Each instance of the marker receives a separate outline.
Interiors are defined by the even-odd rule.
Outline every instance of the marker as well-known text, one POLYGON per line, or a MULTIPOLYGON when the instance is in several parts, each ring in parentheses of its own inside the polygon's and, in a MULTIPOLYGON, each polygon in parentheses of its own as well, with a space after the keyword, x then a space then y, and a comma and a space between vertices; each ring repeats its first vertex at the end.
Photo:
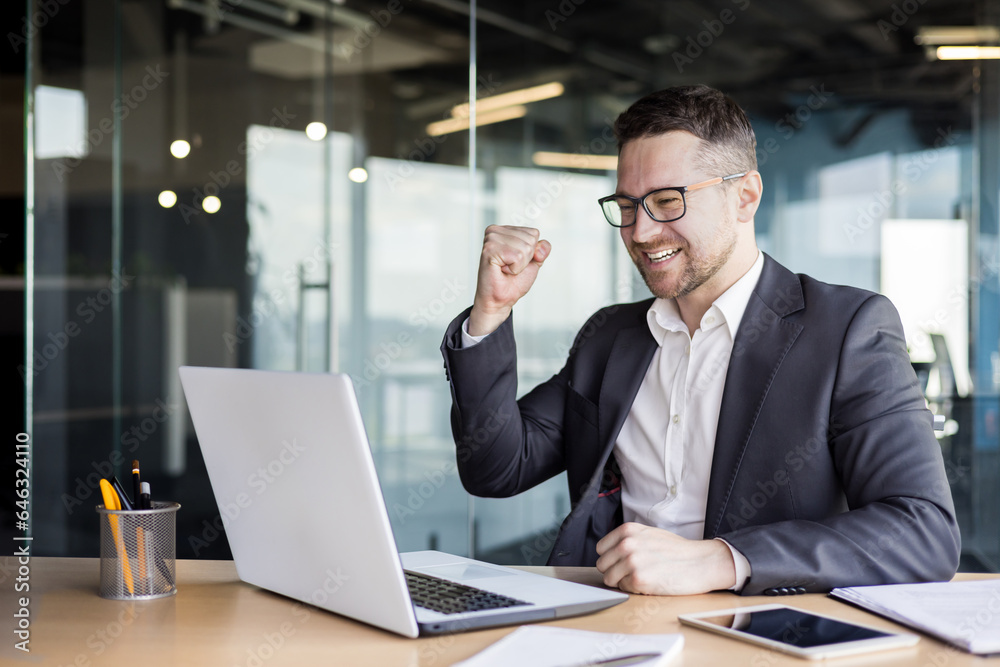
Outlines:
POLYGON ((123 510, 130 511, 134 509, 134 507, 132 503, 121 484, 118 480, 116 476, 112 476, 110 482, 115 491, 116 491, 120 498, 120 504, 118 509, 123 510))
POLYGON ((150 484, 147 482, 141 482, 141 491, 139 496, 140 500, 140 509, 151 509, 151 505, 150 484))
POLYGON ((137 508, 140 508, 140 496, 141 492, 140 485, 140 477, 139 460, 133 460, 132 465, 133 499, 137 508))

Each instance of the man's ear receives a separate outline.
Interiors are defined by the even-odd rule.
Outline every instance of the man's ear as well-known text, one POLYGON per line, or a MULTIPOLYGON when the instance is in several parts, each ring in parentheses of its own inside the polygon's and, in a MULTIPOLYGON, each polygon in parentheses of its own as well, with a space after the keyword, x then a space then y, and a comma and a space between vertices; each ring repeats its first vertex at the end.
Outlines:
POLYGON ((739 180, 739 189, 737 193, 738 198, 737 219, 740 222, 752 222, 759 206, 761 202, 762 194, 762 180, 758 171, 753 170, 739 180))

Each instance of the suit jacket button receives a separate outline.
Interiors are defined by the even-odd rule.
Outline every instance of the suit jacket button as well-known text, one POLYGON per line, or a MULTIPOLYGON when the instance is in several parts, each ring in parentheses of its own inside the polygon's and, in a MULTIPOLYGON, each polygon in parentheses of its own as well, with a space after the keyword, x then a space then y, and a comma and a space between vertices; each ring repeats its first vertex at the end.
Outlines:
POLYGON ((799 586, 794 589, 795 594, 804 594, 807 592, 806 591, 805 587, 803 587, 799 586))
POLYGON ((764 591, 764 595, 770 596, 774 596, 779 595, 779 593, 777 589, 773 588, 769 588, 764 591))
POLYGON ((790 594, 790 589, 786 587, 782 587, 780 588, 779 589, 779 594, 784 596, 790 594))

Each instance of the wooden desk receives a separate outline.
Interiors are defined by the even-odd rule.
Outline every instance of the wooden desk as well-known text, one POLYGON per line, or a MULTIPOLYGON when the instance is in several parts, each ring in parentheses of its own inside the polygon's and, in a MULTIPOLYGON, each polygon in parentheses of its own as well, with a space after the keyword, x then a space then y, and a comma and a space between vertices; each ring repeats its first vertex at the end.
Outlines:
MULTIPOLYGON (((14 649, 13 616, 20 593, 13 593, 17 567, 14 558, 0 558, 0 625, 3 629, 0 662, 14 664, 151 667, 163 665, 264 667, 321 665, 352 666, 446 666, 470 656, 509 633, 513 627, 411 640, 313 608, 238 581, 232 561, 177 561, 178 595, 170 598, 141 602, 110 601, 98 597, 99 559, 32 558, 30 562, 30 655, 14 649)), ((752 605, 777 599, 717 593, 675 598, 634 596, 627 602, 596 614, 549 622, 553 625, 614 633, 683 633, 685 638, 684 650, 671 667, 807 665, 811 663, 678 624, 678 613, 752 605)), ((924 636, 916 648, 887 652, 858 659, 837 659, 835 665, 898 665, 948 667, 1000 663, 1000 657, 984 661, 924 636)), ((899 626, 822 595, 804 595, 781 599, 800 607, 887 628, 899 626)), ((597 585, 601 584, 596 571, 588 568, 537 568, 525 568, 551 576, 597 585)), ((992 575, 959 575, 966 579, 992 575)))

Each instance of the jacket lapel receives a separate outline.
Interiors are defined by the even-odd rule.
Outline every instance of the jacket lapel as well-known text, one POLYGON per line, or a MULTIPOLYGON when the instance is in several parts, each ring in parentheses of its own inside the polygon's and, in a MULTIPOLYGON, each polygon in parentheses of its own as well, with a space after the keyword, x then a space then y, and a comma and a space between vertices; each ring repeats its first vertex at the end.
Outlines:
POLYGON ((600 441, 602 449, 602 462, 598 469, 599 475, 626 418, 633 401, 639 389, 657 346, 655 341, 645 321, 646 310, 642 310, 643 322, 635 326, 620 330, 617 334, 606 364, 606 368, 600 391, 598 424, 600 441))
POLYGON ((800 325, 785 321, 783 317, 805 307, 800 282, 795 275, 766 255, 760 279, 751 296, 737 332, 727 374, 720 412, 707 502, 704 535, 706 539, 716 536, 748 443, 761 407, 780 364, 802 329, 800 325))

